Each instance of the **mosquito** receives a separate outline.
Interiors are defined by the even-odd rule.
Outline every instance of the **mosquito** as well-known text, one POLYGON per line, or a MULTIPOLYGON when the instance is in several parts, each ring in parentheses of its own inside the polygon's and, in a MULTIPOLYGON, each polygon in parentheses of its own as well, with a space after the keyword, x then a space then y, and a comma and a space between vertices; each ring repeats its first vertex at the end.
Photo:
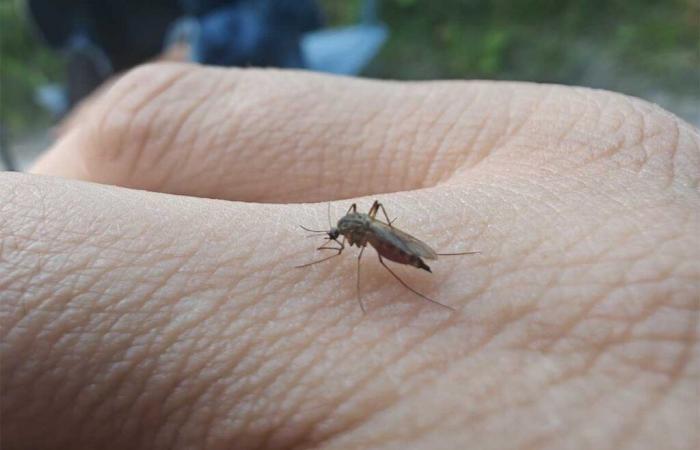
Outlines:
POLYGON ((335 228, 330 222, 330 202, 328 213, 330 230, 314 230, 301 226, 305 230, 314 234, 308 237, 314 237, 320 234, 326 235, 325 239, 329 242, 317 248, 317 250, 335 250, 336 254, 295 267, 303 268, 329 260, 340 255, 345 249, 346 242, 351 246, 356 245, 360 250, 357 260, 357 298, 362 311, 367 313, 360 292, 360 262, 365 249, 368 243, 376 250, 380 264, 400 283, 406 288, 418 296, 438 306, 454 311, 454 308, 434 300, 414 289, 405 282, 385 264, 384 259, 425 270, 432 273, 430 268, 422 259, 437 260, 438 256, 451 256, 477 254, 481 252, 443 253, 436 253, 430 246, 405 232, 393 226, 395 220, 390 220, 385 208, 379 201, 375 200, 368 213, 357 213, 357 206, 354 202, 343 217, 339 219, 335 228), (387 221, 383 222, 376 218, 380 209, 387 221))

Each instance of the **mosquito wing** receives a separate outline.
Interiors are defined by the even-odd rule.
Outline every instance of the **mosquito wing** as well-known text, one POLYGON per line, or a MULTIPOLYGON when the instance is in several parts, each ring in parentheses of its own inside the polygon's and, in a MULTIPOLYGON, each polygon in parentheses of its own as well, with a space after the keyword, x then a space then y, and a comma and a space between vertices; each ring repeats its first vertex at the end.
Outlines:
POLYGON ((403 231, 374 219, 371 223, 371 228, 377 238, 390 244, 406 253, 416 255, 416 256, 432 260, 436 260, 438 255, 432 248, 425 243, 403 231))

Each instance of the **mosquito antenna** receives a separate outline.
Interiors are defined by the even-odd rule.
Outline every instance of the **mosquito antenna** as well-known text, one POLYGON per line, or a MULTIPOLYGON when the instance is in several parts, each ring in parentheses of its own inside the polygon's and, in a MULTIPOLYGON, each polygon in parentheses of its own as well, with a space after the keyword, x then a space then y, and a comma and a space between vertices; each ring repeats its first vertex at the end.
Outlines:
POLYGON ((378 253, 379 260, 382 266, 388 270, 391 275, 395 278, 405 287, 418 296, 436 305, 447 309, 454 312, 457 310, 447 305, 443 304, 424 295, 412 288, 406 283, 395 273, 385 264, 382 257, 378 253))
POLYGON ((364 314, 366 314, 366 310, 364 304, 362 300, 360 286, 360 263, 363 252, 366 247, 362 247, 358 256, 357 261, 357 281, 356 285, 357 299, 363 313, 364 314))
POLYGON ((471 252, 451 253, 437 253, 438 256, 457 256, 464 255, 481 254, 481 252, 479 251, 473 251, 471 252))
POLYGON ((322 230, 314 230, 307 228, 302 225, 299 225, 303 230, 314 233, 321 233, 326 234, 327 232, 328 231, 322 230))
POLYGON ((331 219, 331 203, 329 200, 327 207, 327 213, 328 219, 329 229, 333 228, 332 222, 331 219))

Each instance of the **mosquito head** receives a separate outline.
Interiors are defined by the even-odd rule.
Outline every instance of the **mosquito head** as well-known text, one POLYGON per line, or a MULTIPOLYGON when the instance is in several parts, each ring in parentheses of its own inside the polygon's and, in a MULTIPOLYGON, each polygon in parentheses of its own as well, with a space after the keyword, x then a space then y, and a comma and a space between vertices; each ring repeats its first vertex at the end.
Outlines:
POLYGON ((334 227, 332 227, 327 233, 329 238, 332 240, 337 240, 340 234, 338 229, 334 227))

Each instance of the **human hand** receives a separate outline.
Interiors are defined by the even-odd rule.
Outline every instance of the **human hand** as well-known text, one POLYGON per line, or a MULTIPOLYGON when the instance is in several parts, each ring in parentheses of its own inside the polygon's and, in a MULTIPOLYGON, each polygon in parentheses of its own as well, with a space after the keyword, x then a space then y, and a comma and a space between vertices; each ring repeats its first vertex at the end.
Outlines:
POLYGON ((700 138, 696 130, 656 106, 615 94, 584 89, 513 83, 463 82, 403 83, 369 81, 294 72, 213 69, 179 65, 155 65, 132 71, 80 114, 79 120, 35 166, 34 173, 66 177, 2 174, 0 180, 0 291, 2 314, 2 427, 6 448, 384 448, 591 448, 686 449, 698 444, 698 263, 700 138), (431 275, 406 266, 395 269, 412 287, 458 310, 455 314, 427 303, 402 287, 379 265, 370 248, 364 253, 361 294, 369 313, 363 315, 355 300, 356 248, 328 262, 303 269, 292 267, 315 259, 315 245, 298 226, 326 227, 327 199, 337 219, 354 200, 364 212, 375 198, 382 200, 399 226, 442 252, 478 250, 480 255, 439 259, 431 275))

